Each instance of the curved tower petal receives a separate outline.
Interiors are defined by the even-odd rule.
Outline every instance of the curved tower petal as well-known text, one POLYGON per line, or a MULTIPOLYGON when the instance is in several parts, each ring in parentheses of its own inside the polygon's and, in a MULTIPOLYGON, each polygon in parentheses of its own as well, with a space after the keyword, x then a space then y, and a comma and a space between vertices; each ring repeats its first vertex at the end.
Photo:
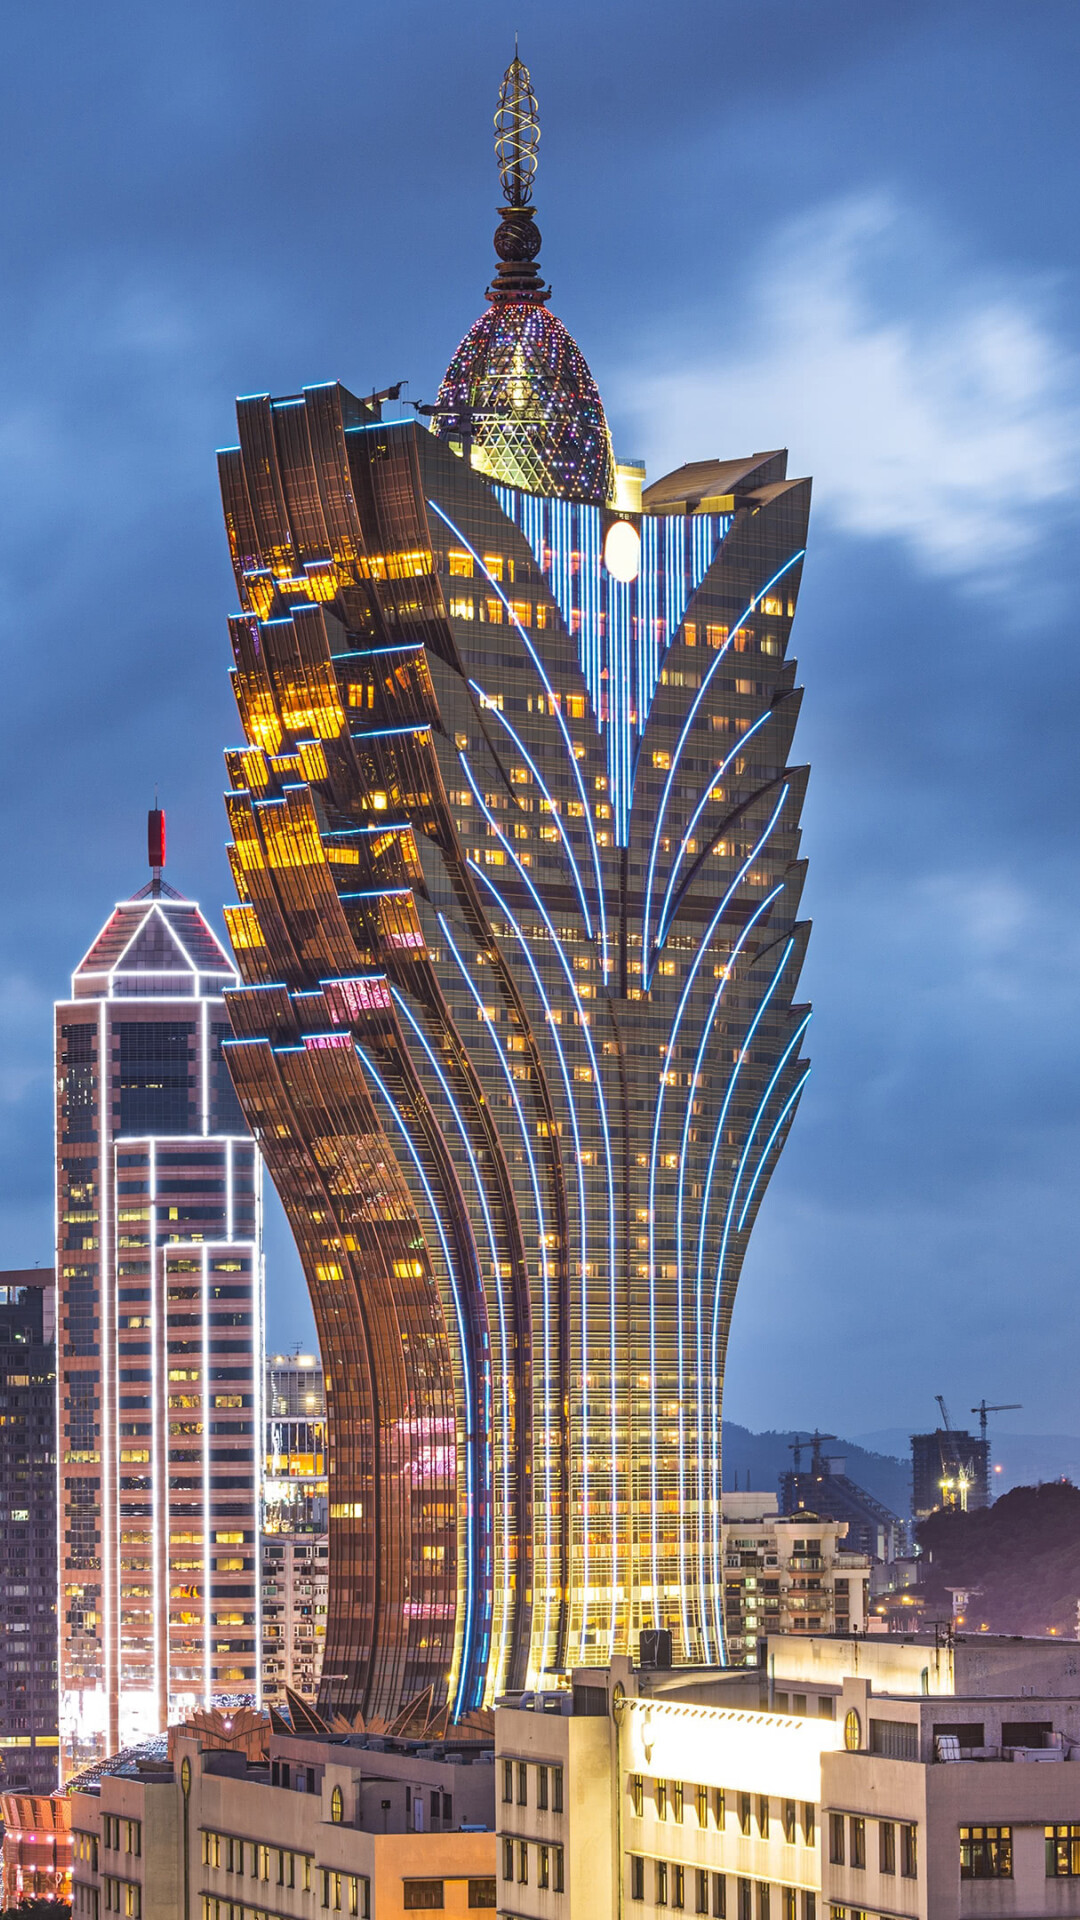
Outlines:
MULTIPOLYGON (((234 1082, 288 1212, 308 1276, 328 1378, 332 1577, 322 1707, 389 1714, 429 1688, 457 1713, 551 1673, 634 1649, 641 1628, 670 1627, 679 1659, 724 1659, 719 1442, 727 1332, 746 1242, 805 1085, 799 817, 807 770, 788 762, 800 696, 787 650, 805 543, 810 483, 788 479, 782 451, 692 464, 647 488, 635 511, 610 506, 610 453, 600 400, 569 409, 561 441, 536 385, 550 318, 538 285, 493 286, 485 341, 513 319, 524 367, 519 429, 510 371, 480 437, 477 414, 440 410, 431 433, 333 385, 239 402, 239 445, 220 456, 226 516, 242 610, 230 623, 244 744, 228 755, 237 904, 227 915, 244 987, 230 997, 234 1082), (604 452, 589 470, 577 453, 595 430, 604 452)), ((527 224, 533 151, 527 74, 509 69, 503 212, 527 224)))

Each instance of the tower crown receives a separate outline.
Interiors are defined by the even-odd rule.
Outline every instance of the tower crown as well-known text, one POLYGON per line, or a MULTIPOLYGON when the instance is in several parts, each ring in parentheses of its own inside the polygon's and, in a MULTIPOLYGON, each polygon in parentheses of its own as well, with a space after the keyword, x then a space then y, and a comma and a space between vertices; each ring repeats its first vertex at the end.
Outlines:
POLYGON ((501 483, 528 492, 606 504, 614 493, 614 462, 604 409, 592 373, 564 324, 546 309, 550 294, 537 264, 541 241, 532 203, 540 134, 539 112, 530 73, 516 52, 504 74, 495 119, 495 148, 504 198, 494 242, 499 264, 486 296, 491 304, 462 340, 441 383, 432 428, 443 437, 460 436, 469 443, 472 465, 501 483))

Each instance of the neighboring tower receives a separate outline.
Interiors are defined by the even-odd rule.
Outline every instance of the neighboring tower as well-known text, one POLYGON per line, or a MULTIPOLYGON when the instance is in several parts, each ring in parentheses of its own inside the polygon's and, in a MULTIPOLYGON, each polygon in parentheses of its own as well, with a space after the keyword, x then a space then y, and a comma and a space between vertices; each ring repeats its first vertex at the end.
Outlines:
POLYGON ((268 1533, 326 1534, 328 1522, 326 1395, 321 1363, 316 1355, 297 1352, 267 1356, 265 1375, 266 1454, 264 1488, 264 1528, 268 1533))
MULTIPOLYGON (((239 1094, 288 1213, 310 1285, 328 1388, 331 1596, 321 1708, 391 1715, 427 1688, 461 1712, 551 1673, 635 1649, 641 1628, 671 1628, 680 1661, 724 1658, 720 1438, 727 1331, 747 1240, 804 1087, 806 1008, 793 1004, 804 949, 798 821, 808 770, 787 763, 800 697, 787 649, 805 545, 810 483, 787 478, 783 451, 693 463, 641 492, 642 472, 616 469, 595 384, 567 331, 546 312, 521 170, 504 146, 500 265, 485 314, 453 357, 430 433, 332 385, 238 402, 240 445, 220 455, 224 505, 242 610, 230 623, 244 744, 227 754, 237 906, 226 911, 244 989, 227 997, 237 1039, 227 1047, 239 1094)), ((502 140, 529 151, 535 115, 527 73, 516 61, 504 85, 502 140)))
POLYGON ((199 908, 163 882, 164 818, 156 809, 150 816, 151 881, 115 910, 73 976, 71 999, 56 1008, 58 1344, 60 1415, 60 1669, 63 1773, 156 1733, 173 1717, 220 1694, 258 1695, 260 1619, 258 1556, 263 1394, 260 1163, 235 1097, 221 1044, 229 1029, 221 996, 236 976, 199 908))
POLYGON ((0 1788, 14 1792, 49 1795, 57 1785, 56 1548, 56 1405, 54 1273, 50 1270, 0 1271, 0 1448, 0 1619, 3 1623, 4 1654, 0 1664, 0 1788))
POLYGON ((266 1368, 266 1468, 263 1522, 264 1699, 268 1705, 283 1704, 286 1687, 314 1702, 318 1693, 326 1634, 328 1595, 328 1524, 326 1398, 322 1367, 316 1355, 297 1353, 268 1356, 266 1368))

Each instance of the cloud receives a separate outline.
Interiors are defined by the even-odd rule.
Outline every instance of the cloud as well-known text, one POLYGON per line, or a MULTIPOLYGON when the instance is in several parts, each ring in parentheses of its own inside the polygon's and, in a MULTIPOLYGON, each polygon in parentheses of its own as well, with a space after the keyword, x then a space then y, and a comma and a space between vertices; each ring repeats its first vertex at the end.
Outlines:
POLYGON ((924 570, 974 583, 1012 573, 1035 548, 1049 518, 1059 521, 1075 500, 1080 452, 1077 364, 1045 318, 1046 291, 1039 285, 993 284, 973 269, 966 274, 937 232, 887 194, 835 202, 772 236, 747 297, 729 296, 716 351, 674 373, 626 370, 612 397, 638 422, 638 443, 650 441, 649 423, 663 423, 649 450, 652 474, 682 463, 687 445, 725 453, 788 444, 796 472, 813 467, 817 510, 843 532, 866 538, 899 538, 924 570))

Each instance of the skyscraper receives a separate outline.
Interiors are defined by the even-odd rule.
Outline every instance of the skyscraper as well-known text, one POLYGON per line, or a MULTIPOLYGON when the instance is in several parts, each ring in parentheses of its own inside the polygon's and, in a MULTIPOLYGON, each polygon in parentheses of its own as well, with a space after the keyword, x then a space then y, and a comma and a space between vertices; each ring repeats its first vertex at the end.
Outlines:
POLYGON ((52 1270, 0 1271, 0 1617, 3 1622, 4 1652, 0 1668, 0 1785, 13 1792, 47 1794, 55 1790, 57 1769, 56 1544, 56 1451, 55 1290, 52 1270))
POLYGON ((328 1588, 326 1394, 321 1364, 316 1354, 297 1352, 266 1356, 266 1467, 264 1490, 262 1559, 264 1636, 263 1687, 267 1705, 282 1704, 286 1687, 314 1702, 318 1692, 325 1641, 328 1588))
POLYGON ((61 1731, 64 1772, 160 1731, 171 1716, 220 1694, 257 1694, 259 1687, 259 1504, 262 1461, 262 1307, 260 1163, 235 1097, 221 1047, 228 1028, 222 995, 236 974, 198 907, 163 882, 164 820, 151 814, 151 881, 115 909, 73 975, 71 998, 56 1009, 61 1731))
POLYGON ((331 1592, 322 1706, 388 1713, 429 1687, 460 1711, 574 1662, 604 1662, 645 1627, 671 1627, 679 1658, 723 1657, 720 1415, 728 1327, 745 1246, 804 1086, 807 1009, 792 1004, 805 944, 798 823, 807 770, 787 765, 799 696, 787 647, 805 544, 810 483, 787 479, 784 452, 697 461, 643 489, 641 466, 615 461, 600 395, 577 345, 548 307, 531 198, 538 124, 528 73, 516 58, 503 83, 497 139, 503 194, 489 307, 454 353, 427 431, 334 384, 238 402, 239 446, 220 455, 226 517, 242 610, 230 623, 244 745, 228 753, 237 906, 226 911, 244 987, 227 998, 237 1038, 226 1045, 241 1101, 289 1213, 312 1293, 327 1378, 330 1437, 331 1592))

